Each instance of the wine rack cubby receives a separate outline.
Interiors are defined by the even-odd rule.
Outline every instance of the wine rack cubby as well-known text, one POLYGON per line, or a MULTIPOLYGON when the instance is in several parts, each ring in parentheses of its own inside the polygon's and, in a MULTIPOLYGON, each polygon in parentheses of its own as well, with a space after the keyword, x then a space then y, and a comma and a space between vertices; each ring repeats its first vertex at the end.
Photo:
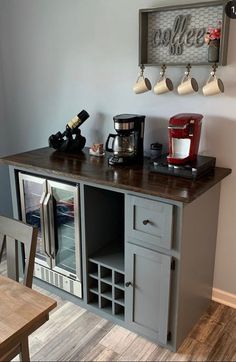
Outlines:
POLYGON ((109 314, 113 315, 117 318, 124 320, 125 308, 125 299, 124 276, 124 271, 119 269, 118 271, 114 266, 104 265, 100 262, 94 258, 90 258, 88 266, 89 273, 88 274, 88 299, 89 303, 95 307, 100 309, 109 314))

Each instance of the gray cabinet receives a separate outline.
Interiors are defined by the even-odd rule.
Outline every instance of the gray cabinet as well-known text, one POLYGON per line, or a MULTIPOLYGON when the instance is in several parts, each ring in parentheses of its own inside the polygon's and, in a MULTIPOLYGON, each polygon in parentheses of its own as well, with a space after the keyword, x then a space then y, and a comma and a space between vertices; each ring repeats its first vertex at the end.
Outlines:
MULTIPOLYGON (((183 186, 183 180, 177 179, 173 185, 172 179, 166 179, 170 184, 162 186, 160 183, 161 193, 155 196, 150 191, 153 186, 153 179, 141 190, 133 189, 128 185, 119 188, 119 184, 107 185, 96 179, 80 179, 80 173, 61 175, 46 169, 37 172, 28 167, 11 166, 10 170, 15 217, 21 217, 26 221, 37 225, 39 229, 35 275, 39 278, 68 292, 81 297, 83 285, 83 297, 73 299, 82 306, 172 350, 176 351, 195 324, 206 310, 211 296, 213 279, 215 246, 220 190, 220 183, 208 189, 203 187, 204 181, 188 184, 189 195, 183 186), (181 197, 198 194, 191 202, 174 200, 172 192, 181 189, 181 197), (175 260, 175 270, 172 270, 172 260, 175 260), (77 274, 78 267, 82 268, 77 274)), ((132 182, 133 169, 128 182, 132 182)), ((114 171, 109 168, 107 176, 114 171)))
POLYGON ((173 257, 171 254, 174 225, 174 205, 154 199, 128 194, 126 198, 126 232, 125 255, 125 287, 126 307, 125 320, 132 329, 164 345, 167 344, 168 334, 171 285, 171 262, 173 257))
POLYGON ((163 344, 167 344, 169 307, 170 281, 171 271, 171 257, 155 252, 139 246, 127 243, 125 256, 126 300, 126 322, 135 330, 163 344))

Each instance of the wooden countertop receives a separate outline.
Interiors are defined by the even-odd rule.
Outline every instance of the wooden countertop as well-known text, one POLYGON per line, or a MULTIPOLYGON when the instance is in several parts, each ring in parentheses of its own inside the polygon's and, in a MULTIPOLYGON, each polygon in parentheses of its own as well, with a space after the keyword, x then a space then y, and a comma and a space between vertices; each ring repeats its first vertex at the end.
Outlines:
POLYGON ((1 163, 27 168, 31 172, 46 172, 52 176, 66 176, 78 182, 81 180, 114 187, 127 190, 183 202, 187 203, 191 202, 212 187, 218 183, 224 178, 231 173, 230 169, 216 167, 213 175, 206 176, 195 181, 179 177, 162 175, 154 172, 149 172, 149 163, 146 159, 143 166, 138 165, 122 166, 109 166, 107 159, 109 155, 104 157, 90 156, 86 147, 80 155, 74 155, 61 153, 48 147, 43 148, 5 157, 0 160, 1 163))

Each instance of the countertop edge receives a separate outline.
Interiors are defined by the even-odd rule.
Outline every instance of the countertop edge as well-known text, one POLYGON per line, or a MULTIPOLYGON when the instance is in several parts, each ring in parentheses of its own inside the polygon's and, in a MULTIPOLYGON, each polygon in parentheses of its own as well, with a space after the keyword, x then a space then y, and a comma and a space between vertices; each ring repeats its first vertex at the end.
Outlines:
MULTIPOLYGON (((17 155, 12 155, 4 157, 5 158, 0 158, 0 164, 4 164, 10 166, 19 167, 31 170, 37 172, 46 172, 52 176, 67 177, 71 179, 79 181, 88 182, 100 185, 109 186, 118 189, 126 190, 131 192, 135 192, 156 197, 164 198, 188 204, 192 202, 218 183, 220 182, 226 177, 232 173, 232 170, 228 168, 216 167, 216 169, 221 169, 225 170, 225 174, 221 178, 217 180, 212 178, 212 183, 205 188, 203 188, 196 194, 192 197, 182 197, 178 196, 172 197, 167 197, 167 195, 161 192, 155 192, 137 187, 127 185, 122 183, 116 184, 110 181, 102 180, 102 181, 94 179, 90 177, 81 176, 80 174, 76 174, 63 172, 46 168, 38 167, 33 165, 22 163, 24 162, 15 161, 8 159, 18 155, 17 155)), ((174 175, 170 177, 175 177, 174 175)))

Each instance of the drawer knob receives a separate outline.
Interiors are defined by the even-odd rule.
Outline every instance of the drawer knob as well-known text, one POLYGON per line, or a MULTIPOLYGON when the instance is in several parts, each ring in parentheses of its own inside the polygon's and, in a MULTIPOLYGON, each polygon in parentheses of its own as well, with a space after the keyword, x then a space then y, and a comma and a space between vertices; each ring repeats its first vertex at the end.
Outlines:
POLYGON ((146 225, 151 222, 148 220, 143 220, 143 224, 146 225))
POLYGON ((132 283, 130 282, 126 282, 125 285, 127 287, 132 286, 132 283))

